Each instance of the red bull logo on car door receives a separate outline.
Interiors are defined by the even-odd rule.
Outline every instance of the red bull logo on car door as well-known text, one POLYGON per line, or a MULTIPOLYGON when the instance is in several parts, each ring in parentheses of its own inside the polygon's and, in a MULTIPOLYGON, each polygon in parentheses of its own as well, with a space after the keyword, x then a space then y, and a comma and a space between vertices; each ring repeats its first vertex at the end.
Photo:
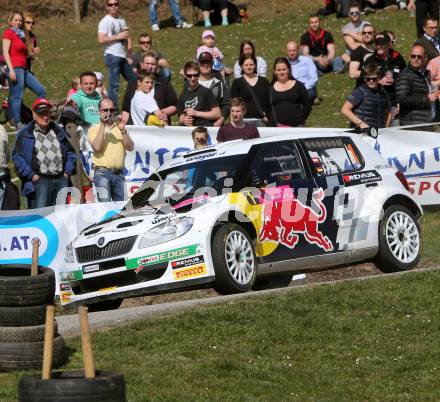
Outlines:
POLYGON ((326 252, 331 252, 334 248, 332 241, 320 230, 320 226, 327 218, 327 209, 323 202, 324 192, 322 188, 315 191, 312 196, 312 201, 316 208, 309 207, 296 198, 292 188, 286 186, 278 187, 266 188, 264 192, 262 220, 262 226, 259 234, 261 242, 274 242, 292 249, 296 247, 302 236, 306 242, 320 248, 326 252))

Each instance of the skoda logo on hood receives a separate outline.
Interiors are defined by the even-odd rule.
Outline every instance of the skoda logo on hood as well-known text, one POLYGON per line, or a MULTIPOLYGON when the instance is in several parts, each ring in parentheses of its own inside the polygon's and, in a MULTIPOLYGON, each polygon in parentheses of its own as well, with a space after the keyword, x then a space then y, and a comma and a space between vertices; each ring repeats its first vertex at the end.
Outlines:
POLYGON ((100 237, 97 242, 97 244, 100 248, 101 247, 103 246, 105 242, 105 238, 104 237, 100 237))

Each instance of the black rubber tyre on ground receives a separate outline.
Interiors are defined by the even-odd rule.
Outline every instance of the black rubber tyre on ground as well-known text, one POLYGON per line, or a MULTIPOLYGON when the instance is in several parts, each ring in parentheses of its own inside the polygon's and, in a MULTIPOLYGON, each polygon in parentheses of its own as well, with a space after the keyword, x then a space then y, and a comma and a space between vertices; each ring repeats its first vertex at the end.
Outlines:
MULTIPOLYGON (((31 369, 41 369, 42 367, 44 341, 40 342, 29 342, 17 343, 19 342, 10 343, 4 342, 0 344, 0 371, 5 371, 31 369)), ((58 336, 54 338, 52 366, 55 367, 59 367, 67 361, 67 355, 65 345, 62 336, 58 336)))
POLYGON ((93 312, 111 310, 118 309, 121 305, 124 299, 123 298, 119 298, 117 299, 105 300, 103 301, 87 305, 88 309, 89 312, 93 312))
POLYGON ((246 292, 251 289, 255 281, 256 275, 256 261, 253 243, 249 235, 241 226, 231 223, 226 223, 219 228, 215 233, 212 240, 212 256, 215 273, 214 289, 221 294, 226 294, 246 292))
POLYGON ((420 225, 412 212, 404 206, 400 205, 392 205, 384 211, 384 214, 379 224, 379 251, 373 261, 380 271, 388 273, 409 270, 415 267, 420 260, 422 252, 423 244, 420 225))
POLYGON ((266 276, 256 279, 255 283, 252 289, 255 290, 263 290, 279 288, 288 287, 292 280, 293 274, 289 273, 287 274, 282 274, 270 276, 266 276))
MULTIPOLYGON (((5 342, 11 343, 34 342, 39 342, 44 341, 45 331, 45 324, 41 325, 32 326, 12 327, 0 327, 0 343, 5 342)), ((58 328, 57 323, 58 322, 54 321, 54 336, 58 335, 58 328)))
POLYGON ((20 402, 100 402, 125 402, 125 380, 121 374, 102 371, 96 371, 96 377, 91 379, 85 379, 83 371, 73 371, 69 372, 53 372, 51 380, 42 380, 40 376, 26 376, 21 378, 18 385, 19 397, 20 402))
POLYGON ((53 271, 46 267, 39 266, 38 275, 31 277, 31 269, 29 264, 18 264, 14 265, 0 265, 0 306, 10 307, 29 306, 42 305, 52 303, 55 295, 55 275, 53 271))
POLYGON ((46 305, 40 305, 36 306, 16 307, 0 307, 0 327, 16 327, 29 326, 40 325, 45 323, 46 311, 46 305))

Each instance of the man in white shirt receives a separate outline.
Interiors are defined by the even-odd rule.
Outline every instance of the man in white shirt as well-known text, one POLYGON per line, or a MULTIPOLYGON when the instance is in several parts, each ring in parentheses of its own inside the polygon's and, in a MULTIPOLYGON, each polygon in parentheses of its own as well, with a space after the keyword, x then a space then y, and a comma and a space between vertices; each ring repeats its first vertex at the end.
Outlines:
POLYGON ((361 18, 360 6, 356 3, 350 4, 349 12, 349 16, 351 21, 342 27, 341 31, 344 41, 346 45, 346 53, 349 55, 358 47, 363 43, 362 38, 362 30, 365 24, 371 25, 371 23, 367 21, 363 21, 361 18))
POLYGON ((129 29, 125 21, 119 14, 119 0, 107 0, 106 6, 107 14, 99 23, 98 28, 98 42, 104 45, 104 53, 105 63, 109 72, 109 86, 108 93, 109 97, 113 102, 116 109, 117 107, 119 84, 119 76, 122 75, 126 81, 137 79, 132 67, 132 42, 129 33, 129 29))
POLYGON ((305 56, 299 54, 299 47, 296 41, 289 41, 286 46, 287 58, 291 67, 292 74, 294 78, 304 84, 307 90, 311 102, 316 104, 320 103, 317 97, 318 74, 316 66, 311 57, 305 56))

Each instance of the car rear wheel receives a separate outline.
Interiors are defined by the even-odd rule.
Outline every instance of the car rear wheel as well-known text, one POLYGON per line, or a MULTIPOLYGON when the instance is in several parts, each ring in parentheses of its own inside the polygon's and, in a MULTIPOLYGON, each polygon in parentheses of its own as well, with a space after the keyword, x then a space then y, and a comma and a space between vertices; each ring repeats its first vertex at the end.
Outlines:
POLYGON ((379 225, 379 251, 374 261, 377 267, 383 272, 393 272, 409 270, 415 267, 418 263, 421 257, 422 249, 422 238, 420 226, 413 213, 403 206, 399 205, 393 205, 386 209, 379 225))
POLYGON ((238 293, 245 292, 251 289, 255 281, 256 275, 256 261, 253 243, 247 232, 241 227, 235 224, 227 223, 219 228, 214 235, 212 246, 212 255, 215 273, 215 277, 214 287, 216 291, 222 294, 238 293))

